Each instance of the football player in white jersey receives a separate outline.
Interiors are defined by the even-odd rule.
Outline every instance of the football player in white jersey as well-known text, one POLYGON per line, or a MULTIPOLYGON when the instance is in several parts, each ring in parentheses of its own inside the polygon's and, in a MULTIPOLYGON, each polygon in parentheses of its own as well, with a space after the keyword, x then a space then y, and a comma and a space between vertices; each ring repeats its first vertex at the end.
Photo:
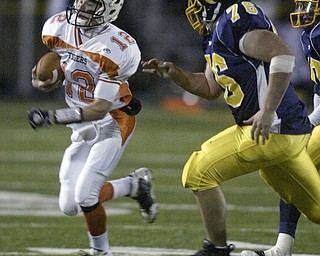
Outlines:
MULTIPOLYGON (((64 72, 65 100, 69 107, 64 109, 46 110, 35 108, 29 110, 29 122, 34 129, 59 124, 65 124, 73 130, 71 138, 72 143, 65 151, 59 173, 60 185, 59 205, 62 212, 70 217, 82 211, 86 219, 91 250, 87 252, 81 251, 81 255, 111 255, 108 239, 108 231, 106 223, 106 213, 102 202, 124 196, 128 196, 138 201, 143 220, 151 223, 156 219, 157 211, 157 205, 152 189, 152 172, 146 168, 140 168, 124 178, 110 181, 106 181, 117 165, 134 131, 136 120, 135 116, 141 109, 140 102, 132 96, 128 82, 129 77, 135 73, 140 61, 140 51, 136 42, 128 33, 111 24, 117 17, 122 7, 124 0, 76 0, 68 6, 66 12, 59 13, 48 19, 43 28, 42 37, 43 43, 52 51, 58 53, 61 58, 61 66, 64 72)), ((51 82, 36 79, 35 67, 32 71, 32 86, 45 91, 51 82)), ((56 83, 52 88, 59 87, 56 83)))

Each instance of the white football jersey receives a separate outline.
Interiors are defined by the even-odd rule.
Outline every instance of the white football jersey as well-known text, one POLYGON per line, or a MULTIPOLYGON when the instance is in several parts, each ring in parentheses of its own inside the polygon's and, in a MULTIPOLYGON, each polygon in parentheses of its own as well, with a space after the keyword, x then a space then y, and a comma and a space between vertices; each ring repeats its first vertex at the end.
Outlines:
POLYGON ((96 98, 104 99, 112 103, 111 111, 124 106, 131 100, 132 96, 127 79, 135 73, 141 60, 141 56, 139 48, 134 38, 124 31, 110 23, 108 27, 100 31, 95 30, 94 36, 69 24, 66 19, 65 12, 61 12, 48 19, 43 27, 42 36, 43 43, 51 50, 58 53, 61 57, 61 66, 64 71, 65 77, 64 81, 66 102, 71 107, 80 107, 91 102, 96 98))

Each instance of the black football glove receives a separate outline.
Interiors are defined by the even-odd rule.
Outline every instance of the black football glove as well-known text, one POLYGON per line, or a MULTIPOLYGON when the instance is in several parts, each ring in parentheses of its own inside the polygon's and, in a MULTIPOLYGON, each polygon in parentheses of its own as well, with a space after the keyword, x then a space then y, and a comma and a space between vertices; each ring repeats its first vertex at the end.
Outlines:
POLYGON ((119 109, 122 111, 131 116, 136 115, 139 113, 142 107, 140 100, 134 97, 133 96, 129 104, 119 109))
POLYGON ((47 127, 52 124, 49 117, 49 113, 48 111, 34 108, 35 109, 29 109, 28 112, 28 119, 30 124, 33 129, 47 127))

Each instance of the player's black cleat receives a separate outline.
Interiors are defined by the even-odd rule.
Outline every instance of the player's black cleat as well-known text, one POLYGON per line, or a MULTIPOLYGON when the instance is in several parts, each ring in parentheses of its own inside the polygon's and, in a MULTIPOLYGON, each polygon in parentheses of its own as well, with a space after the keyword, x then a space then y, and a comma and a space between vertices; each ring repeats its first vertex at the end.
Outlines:
POLYGON ((222 248, 220 247, 217 248, 214 244, 206 239, 205 239, 202 244, 202 248, 193 255, 191 256, 229 256, 231 251, 234 249, 234 245, 232 244, 222 248))

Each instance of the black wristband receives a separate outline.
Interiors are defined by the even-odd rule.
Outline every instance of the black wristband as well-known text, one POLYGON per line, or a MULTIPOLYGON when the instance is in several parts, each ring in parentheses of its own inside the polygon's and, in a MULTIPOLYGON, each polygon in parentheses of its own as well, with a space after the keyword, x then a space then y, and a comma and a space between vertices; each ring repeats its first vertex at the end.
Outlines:
POLYGON ((136 115, 141 111, 142 106, 140 100, 134 97, 132 97, 132 98, 128 105, 124 106, 125 107, 120 108, 120 110, 131 116, 136 115))

